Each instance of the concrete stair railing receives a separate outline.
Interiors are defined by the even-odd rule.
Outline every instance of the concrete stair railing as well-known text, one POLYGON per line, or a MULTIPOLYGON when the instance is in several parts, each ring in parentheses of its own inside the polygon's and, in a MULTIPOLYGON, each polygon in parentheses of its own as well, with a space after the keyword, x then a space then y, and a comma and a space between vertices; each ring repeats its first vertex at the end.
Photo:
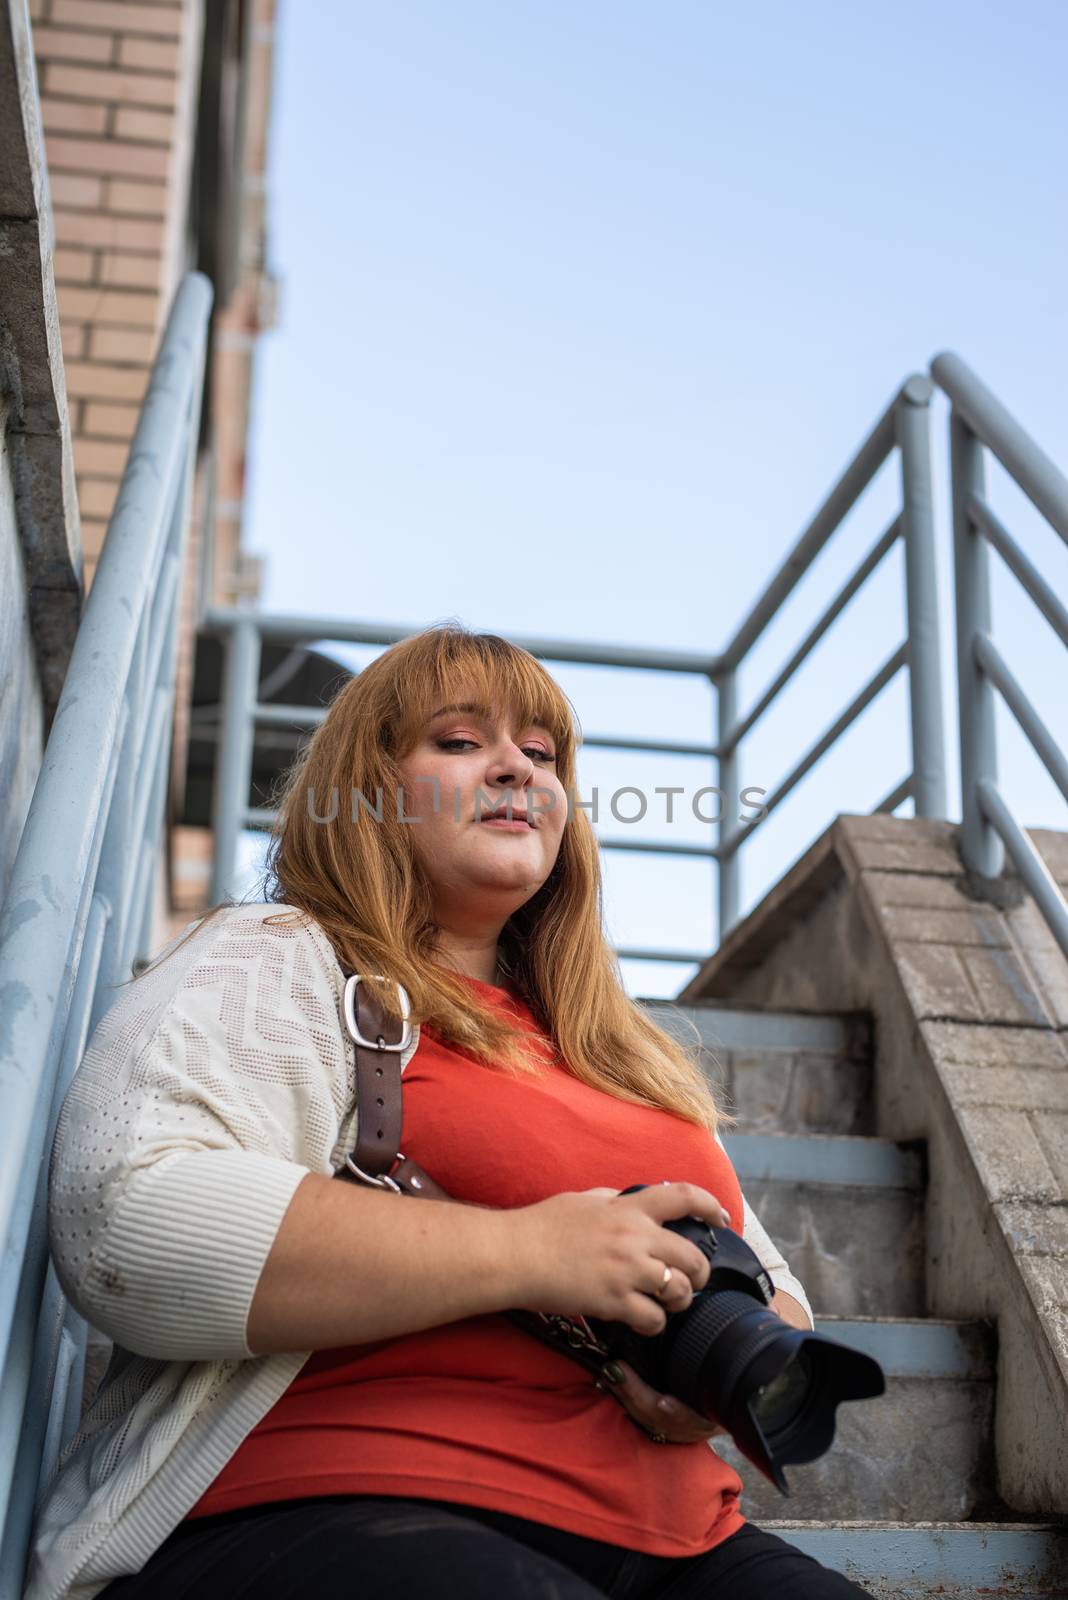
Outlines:
POLYGON ((1068 1550, 1058 1523, 1020 1517, 997 1500, 993 1432, 998 1330, 992 1321, 960 1321, 925 1316, 925 1143, 917 1140, 900 1143, 874 1136, 874 1080, 867 1019, 731 1008, 725 1004, 644 1002, 646 1010, 678 1037, 693 1023, 700 1032, 706 1069, 739 1122, 722 1136, 747 1199, 807 1290, 819 1331, 876 1357, 887 1375, 886 1395, 839 1408, 835 1444, 818 1462, 788 1468, 791 1496, 784 1498, 725 1440, 715 1446, 743 1477, 745 1514, 887 1600, 996 1595, 1031 1597, 1068 1594, 1068 1550))

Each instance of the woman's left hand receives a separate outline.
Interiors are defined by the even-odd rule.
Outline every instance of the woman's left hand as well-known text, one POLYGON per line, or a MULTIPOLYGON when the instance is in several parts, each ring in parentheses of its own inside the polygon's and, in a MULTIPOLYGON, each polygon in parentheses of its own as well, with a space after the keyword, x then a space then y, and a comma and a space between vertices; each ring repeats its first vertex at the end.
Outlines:
POLYGON ((639 1427, 648 1434, 661 1434, 668 1443, 688 1444, 704 1441, 726 1432, 723 1427, 711 1424, 707 1418, 693 1410, 675 1397, 663 1395, 644 1382, 628 1364, 620 1360, 606 1364, 624 1373, 623 1382, 613 1383, 605 1373, 596 1386, 616 1398, 639 1427))

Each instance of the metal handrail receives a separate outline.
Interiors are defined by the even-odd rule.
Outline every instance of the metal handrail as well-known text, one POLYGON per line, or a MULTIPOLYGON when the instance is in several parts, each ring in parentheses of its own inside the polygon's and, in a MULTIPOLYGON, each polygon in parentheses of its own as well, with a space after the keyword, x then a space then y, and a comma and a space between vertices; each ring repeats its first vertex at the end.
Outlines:
POLYGON ((36 1496, 53 1472, 58 1453, 79 1420, 87 1327, 64 1299, 47 1252, 47 1164, 60 1104, 93 1028, 151 939, 153 873, 159 860, 176 675, 180 582, 199 419, 211 286, 204 276, 191 273, 179 287, 152 373, 18 847, 0 918, 0 986, 6 1010, 0 1037, 0 1248, 5 1269, 0 1278, 0 1593, 19 1593, 36 1496))
MULTIPOLYGON (((900 538, 904 543, 908 637, 762 805, 761 815, 731 830, 722 815, 716 844, 678 844, 657 840, 600 839, 602 849, 713 860, 719 867, 719 938, 737 918, 740 896, 739 849, 760 822, 778 806, 899 671, 908 667, 910 683, 912 770, 883 801, 880 809, 891 809, 912 794, 918 816, 946 816, 946 789, 928 416, 932 385, 925 376, 907 378, 722 654, 708 654, 562 639, 514 637, 514 642, 542 659, 701 675, 717 689, 718 737, 710 744, 596 734, 584 737, 585 746, 714 758, 720 794, 738 794, 740 750, 743 742, 826 632, 900 538), (737 676, 742 662, 895 447, 901 458, 902 508, 749 711, 739 717, 736 705, 737 676)), ((310 616, 258 614, 247 610, 215 608, 204 614, 202 628, 224 639, 224 667, 218 735, 213 820, 214 848, 211 900, 222 900, 234 884, 238 838, 241 828, 270 829, 277 813, 249 803, 255 725, 314 727, 326 710, 262 704, 257 690, 263 643, 306 644, 324 640, 387 645, 409 637, 418 628, 310 616)), ((618 947, 621 958, 704 961, 704 952, 650 951, 618 947)))
POLYGON ((998 788, 994 692, 998 691, 1052 779, 1068 800, 1068 761, 992 639, 989 550, 993 548, 1064 644, 1068 645, 1068 611, 992 510, 986 498, 984 451, 989 449, 1052 528, 1068 544, 1068 480, 959 355, 946 351, 931 362, 931 376, 950 398, 950 447, 956 589, 956 616, 962 798, 961 852, 965 866, 982 878, 996 878, 1002 872, 1006 848, 1062 951, 1068 956, 1068 902, 998 788))
POLYGON ((932 386, 926 376, 912 375, 904 382, 832 490, 734 634, 717 667, 719 788, 729 794, 738 789, 740 748, 743 741, 851 599, 900 537, 905 553, 907 639, 762 805, 763 815, 729 832, 725 816, 720 822, 718 842, 720 940, 738 918, 741 894, 739 849, 754 829, 792 790, 903 666, 909 670, 912 771, 877 808, 890 810, 911 794, 917 816, 945 818, 947 803, 928 415, 932 386), (738 669, 896 446, 900 455, 903 508, 835 597, 786 664, 746 714, 738 714, 738 669))

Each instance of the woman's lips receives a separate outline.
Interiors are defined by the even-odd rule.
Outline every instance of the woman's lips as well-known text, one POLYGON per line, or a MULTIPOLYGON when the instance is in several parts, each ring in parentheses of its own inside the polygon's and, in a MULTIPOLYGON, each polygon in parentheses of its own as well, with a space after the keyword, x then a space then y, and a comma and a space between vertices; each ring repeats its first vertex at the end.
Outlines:
POLYGON ((510 820, 503 818, 483 818, 479 825, 486 827, 497 829, 521 831, 531 831, 529 823, 522 820, 510 820))

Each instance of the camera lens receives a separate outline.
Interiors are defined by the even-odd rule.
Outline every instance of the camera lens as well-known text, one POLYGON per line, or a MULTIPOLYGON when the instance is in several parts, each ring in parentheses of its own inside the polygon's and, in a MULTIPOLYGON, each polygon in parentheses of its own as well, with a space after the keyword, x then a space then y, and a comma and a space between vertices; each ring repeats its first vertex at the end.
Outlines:
POLYGON ((777 1376, 758 1388, 749 1403, 752 1415, 766 1434, 780 1431, 795 1422, 806 1405, 811 1391, 811 1365, 806 1352, 802 1347, 777 1376))

